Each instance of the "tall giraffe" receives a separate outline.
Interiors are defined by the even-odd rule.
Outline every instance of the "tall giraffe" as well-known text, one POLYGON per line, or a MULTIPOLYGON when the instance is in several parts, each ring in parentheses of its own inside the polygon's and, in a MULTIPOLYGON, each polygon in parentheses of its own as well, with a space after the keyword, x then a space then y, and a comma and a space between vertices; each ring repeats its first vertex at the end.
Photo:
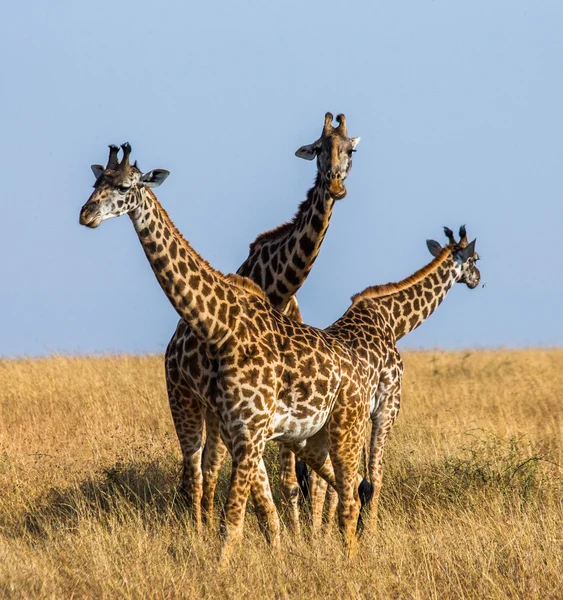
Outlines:
POLYGON ((124 143, 121 163, 117 162, 117 148, 112 145, 107 167, 92 165, 96 180, 93 193, 81 209, 80 223, 91 228, 97 227, 104 220, 126 214, 130 217, 154 274, 172 305, 198 339, 206 343, 216 365, 211 393, 191 409, 190 418, 202 425, 206 408, 210 408, 218 419, 221 436, 232 455, 231 483, 222 521, 223 555, 227 555, 242 532, 247 499, 252 486, 262 503, 259 507, 273 545, 279 545, 279 522, 265 470, 262 456, 266 441, 272 439, 288 443, 338 490, 339 502, 339 524, 347 551, 353 551, 360 502, 356 484, 361 442, 367 424, 369 403, 367 370, 350 348, 334 336, 286 317, 273 307, 260 287, 247 278, 237 275, 226 276, 212 268, 179 233, 151 190, 167 179, 168 171, 157 169, 144 174, 129 161, 131 147, 124 143), (331 473, 325 471, 326 454, 321 460, 316 448, 320 444, 327 448, 332 458, 331 473))
MULTIPOLYGON (((250 246, 249 255, 237 271, 239 275, 248 277, 263 289, 272 306, 294 319, 301 321, 298 305, 294 296, 307 277, 318 254, 329 224, 335 201, 345 198, 346 190, 344 183, 352 166, 352 155, 361 138, 348 138, 345 115, 339 114, 336 118, 338 126, 333 128, 333 114, 326 113, 320 138, 313 143, 299 148, 296 155, 307 160, 317 159, 317 174, 314 186, 308 192, 292 221, 260 234, 250 246)), ((211 409, 206 414, 206 444, 201 458, 201 422, 193 417, 195 404, 208 401, 217 366, 213 351, 202 341, 197 338, 185 322, 180 321, 166 351, 165 362, 167 387, 171 412, 183 454, 183 469, 182 486, 198 526, 202 515, 205 522, 212 517, 214 495, 219 470, 227 451, 220 437, 219 424, 211 409)), ((280 461, 284 468, 281 474, 281 487, 292 529, 298 529, 298 485, 294 467, 295 458, 289 450, 282 447, 280 461)))
MULTIPOLYGON (((360 497, 368 503, 373 497, 370 519, 375 522, 377 514, 377 504, 382 482, 382 461, 385 443, 399 411, 403 369, 403 364, 396 346, 397 341, 415 329, 435 311, 455 283, 464 283, 472 290, 480 282, 480 273, 475 264, 479 257, 475 250, 475 240, 468 244, 465 225, 459 231, 460 241, 456 242, 452 229, 444 228, 449 244, 444 248, 435 240, 427 240, 428 249, 435 258, 424 267, 400 282, 369 287, 352 298, 352 305, 342 317, 326 330, 354 347, 367 364, 378 364, 382 356, 386 356, 385 366, 382 370, 371 369, 372 379, 370 414, 372 424, 367 475, 360 487, 360 497)), ((324 498, 324 486, 312 496, 313 521, 320 522, 324 498)), ((313 491, 319 476, 311 474, 313 491)))

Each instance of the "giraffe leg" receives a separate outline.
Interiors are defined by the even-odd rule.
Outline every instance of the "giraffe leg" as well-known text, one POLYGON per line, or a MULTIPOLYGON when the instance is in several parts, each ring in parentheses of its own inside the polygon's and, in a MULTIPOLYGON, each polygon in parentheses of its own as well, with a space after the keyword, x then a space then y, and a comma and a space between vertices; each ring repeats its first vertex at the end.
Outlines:
POLYGON ((213 511, 215 492, 218 480, 219 471, 227 453, 227 448, 221 438, 218 417, 209 409, 206 416, 206 441, 203 453, 202 465, 203 469, 203 489, 201 502, 203 521, 205 525, 211 527, 213 523, 213 511))
POLYGON ((338 517, 339 527, 347 554, 353 556, 356 550, 356 530, 360 507, 360 502, 358 490, 355 484, 355 477, 358 467, 358 461, 351 456, 345 458, 335 457, 334 465, 336 480, 336 487, 339 499, 338 508, 338 517))
MULTIPOLYGON (((210 453, 204 455, 204 462, 207 455, 207 471, 204 470, 204 508, 206 497, 210 503, 208 511, 203 512, 206 524, 211 524, 213 515, 213 500, 218 471, 227 451, 227 447, 233 447, 227 428, 216 418, 214 414, 208 411, 208 426, 210 433, 207 438, 209 445, 204 449, 210 453)), ((261 530, 272 547, 279 547, 280 541, 280 522, 273 498, 266 469, 261 457, 255 477, 250 488, 259 525, 261 530)))
POLYGON ((366 528, 373 532, 377 526, 378 502, 383 478, 382 462, 385 444, 400 409, 401 385, 400 380, 388 390, 386 390, 377 404, 377 409, 372 418, 372 428, 370 440, 370 452, 368 468, 368 476, 371 492, 368 497, 368 501, 364 507, 366 514, 365 519, 367 524, 366 528))
POLYGON ((326 507, 324 529, 326 531, 328 531, 334 522, 338 504, 338 495, 336 490, 333 486, 328 486, 325 503, 326 507))
POLYGON ((361 436, 365 428, 365 422, 362 420, 355 426, 353 434, 341 440, 335 435, 336 441, 332 443, 330 453, 333 459, 329 458, 326 440, 321 437, 314 436, 310 438, 302 446, 295 446, 296 454, 315 470, 317 474, 337 491, 339 526, 348 555, 354 554, 356 538, 355 533, 360 507, 358 486, 362 478, 358 473, 361 450, 360 444, 361 436), (338 455, 342 455, 341 459, 338 455))
POLYGON ((268 476, 263 459, 261 458, 258 466, 258 470, 255 478, 251 486, 251 491, 256 513, 261 530, 269 543, 274 548, 279 548, 280 544, 280 523, 278 513, 276 509, 271 490, 268 476))
MULTIPOLYGON (((326 428, 324 428, 311 437, 301 442, 288 444, 288 446, 300 460, 300 464, 305 463, 311 467, 322 479, 330 483, 334 484, 334 474, 331 463, 328 457, 328 449, 326 428)), ((305 484, 309 487, 309 478, 305 484)))
POLYGON ((199 402, 191 396, 181 392, 179 387, 175 386, 167 376, 167 385, 169 401, 173 420, 183 456, 183 470, 180 490, 187 503, 195 524, 197 531, 201 531, 201 501, 202 491, 201 450, 203 430, 203 408, 199 402))
POLYGON ((236 543, 242 535, 246 506, 251 486, 255 481, 260 470, 260 463, 265 445, 265 438, 263 434, 264 427, 252 435, 247 427, 241 427, 239 421, 237 429, 233 433, 231 438, 232 458, 232 469, 229 493, 226 502, 221 522, 222 545, 221 550, 221 560, 228 559, 236 543))
POLYGON ((336 482, 335 488, 338 494, 338 522, 346 553, 350 557, 356 553, 357 541, 356 531, 360 509, 360 500, 357 482, 359 478, 358 470, 361 458, 362 444, 368 419, 369 403, 360 391, 353 390, 351 393, 343 388, 327 425, 328 445, 336 482), (350 412, 350 406, 357 408, 354 412, 350 412))
POLYGON ((356 483, 359 464, 359 448, 356 440, 340 440, 335 445, 331 444, 331 451, 336 481, 336 488, 338 495, 338 523, 347 555, 352 557, 356 551, 356 530, 360 507, 360 501, 358 487, 356 483))
POLYGON ((296 471, 296 462, 295 455, 287 445, 279 443, 279 449, 280 471, 280 489, 285 513, 288 517, 288 523, 290 530, 294 533, 298 534, 300 530, 299 515, 299 486, 296 471))
POLYGON ((313 532, 319 532, 322 527, 322 521, 324 505, 328 483, 313 470, 309 475, 309 486, 311 510, 311 524, 313 532))
MULTIPOLYGON (((335 474, 331 460, 328 454, 328 442, 325 428, 319 432, 301 444, 293 444, 292 449, 301 461, 305 462, 310 466, 313 471, 315 485, 319 487, 324 491, 328 490, 328 503, 326 516, 328 525, 333 521, 338 502, 338 495, 335 488, 336 484, 335 474)), ((319 502, 320 506, 320 516, 317 521, 318 529, 320 529, 323 505, 319 502)), ((357 472, 355 480, 358 487, 362 481, 362 478, 357 472)), ((314 490, 310 490, 310 494, 315 493, 314 490)))

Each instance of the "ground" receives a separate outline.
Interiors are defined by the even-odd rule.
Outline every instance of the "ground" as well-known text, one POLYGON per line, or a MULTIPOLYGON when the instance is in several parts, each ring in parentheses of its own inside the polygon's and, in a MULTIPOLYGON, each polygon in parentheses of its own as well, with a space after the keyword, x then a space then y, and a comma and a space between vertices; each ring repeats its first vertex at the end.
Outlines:
MULTIPOLYGON (((217 564, 218 538, 212 533, 198 539, 175 493, 180 473, 180 454, 167 404, 162 356, 0 360, 0 598, 444 598, 563 598, 563 512, 562 451, 563 349, 513 351, 405 352, 405 388, 401 412, 387 448, 378 531, 362 538, 357 558, 345 559, 335 532, 322 539, 305 536, 295 539, 284 531, 280 555, 273 554, 264 542, 249 508, 243 544, 227 566, 217 564)), ((276 448, 272 445, 267 452, 275 494, 278 499, 276 448)), ((224 465, 218 501, 226 494, 228 467, 224 465)))

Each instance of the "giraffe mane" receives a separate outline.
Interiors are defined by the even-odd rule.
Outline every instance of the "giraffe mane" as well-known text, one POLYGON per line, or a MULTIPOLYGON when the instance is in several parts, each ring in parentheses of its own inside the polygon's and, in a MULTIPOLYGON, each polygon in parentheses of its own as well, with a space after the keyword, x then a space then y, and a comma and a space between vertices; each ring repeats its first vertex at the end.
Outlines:
MULTIPOLYGON (((205 267, 215 272, 218 276, 228 283, 244 291, 268 301, 267 297, 263 289, 257 284, 249 278, 235 274, 224 274, 210 265, 210 263, 202 257, 192 247, 192 252, 196 253, 199 259, 205 267)), ((145 189, 151 195, 152 199, 159 208, 172 231, 183 243, 187 244, 187 242, 182 234, 177 228, 150 188, 145 189)))
POLYGON ((152 200, 158 208, 166 223, 171 228, 171 233, 177 237, 182 243, 190 247, 191 250, 198 258, 205 267, 217 274, 218 277, 224 280, 229 279, 222 272, 215 268, 193 248, 189 244, 186 239, 176 226, 154 193, 150 188, 144 188, 145 192, 149 194, 152 200))
POLYGON ((227 281, 238 288, 257 296, 261 297, 262 299, 267 300, 267 297, 264 291, 260 286, 250 279, 246 277, 236 274, 230 274, 225 275, 227 281))
POLYGON ((441 250, 440 254, 429 263, 406 278, 398 282, 393 282, 385 284, 370 286, 351 297, 352 305, 356 304, 363 300, 369 299, 373 299, 391 295, 404 290, 418 283, 444 263, 451 254, 452 246, 447 246, 441 250))
POLYGON ((281 238, 291 231, 295 224, 299 215, 302 211, 305 205, 313 200, 313 192, 318 187, 320 175, 317 174, 317 178, 313 187, 307 193, 306 199, 302 201, 291 221, 286 222, 276 227, 259 234, 249 247, 250 253, 254 252, 261 244, 281 238))

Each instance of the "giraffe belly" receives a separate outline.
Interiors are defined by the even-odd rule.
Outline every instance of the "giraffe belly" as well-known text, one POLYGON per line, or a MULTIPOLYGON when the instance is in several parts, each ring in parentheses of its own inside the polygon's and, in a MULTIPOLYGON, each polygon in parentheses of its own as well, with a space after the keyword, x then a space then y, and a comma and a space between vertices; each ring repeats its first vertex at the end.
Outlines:
POLYGON ((287 410, 283 412, 277 412, 274 416, 272 424, 272 428, 273 432, 269 439, 281 442, 293 442, 305 440, 317 433, 325 424, 328 419, 330 412, 329 406, 326 409, 318 412, 316 414, 306 418, 296 416, 295 412, 287 410))

